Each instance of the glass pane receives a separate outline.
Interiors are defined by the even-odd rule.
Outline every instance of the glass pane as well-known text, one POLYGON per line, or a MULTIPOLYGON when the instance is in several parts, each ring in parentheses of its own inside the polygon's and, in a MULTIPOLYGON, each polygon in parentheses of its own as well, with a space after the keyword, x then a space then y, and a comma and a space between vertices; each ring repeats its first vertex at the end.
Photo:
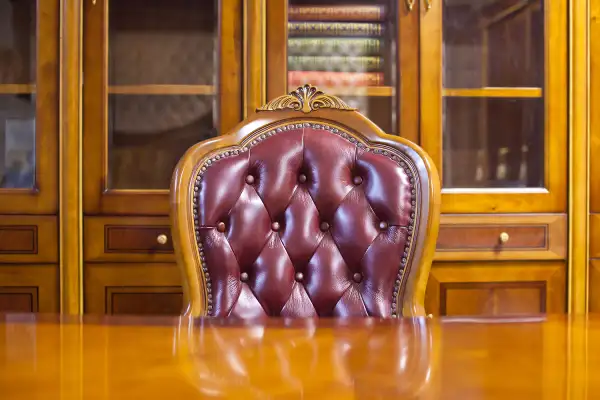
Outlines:
POLYGON ((443 17, 443 156, 443 185, 447 188, 497 188, 544 187, 544 182, 544 28, 543 0, 444 0, 443 17))
POLYGON ((396 63, 394 58, 397 53, 396 48, 397 27, 395 15, 397 2, 388 0, 368 1, 331 0, 320 2, 301 0, 290 0, 288 12, 288 85, 291 91, 299 86, 309 83, 331 94, 338 95, 355 107, 389 133, 393 133, 396 119, 396 63))
POLYGON ((109 130, 111 134, 109 138, 109 187, 116 189, 168 189, 173 170, 180 158, 188 148, 198 142, 217 135, 213 126, 213 99, 209 96, 170 95, 166 96, 118 95, 110 95, 109 100, 109 130))
POLYGON ((445 97, 444 104, 443 142, 444 146, 443 182, 446 188, 504 188, 543 187, 544 153, 543 128, 544 122, 543 100, 539 98, 458 98, 445 97))
POLYGON ((544 20, 542 0, 444 0, 443 17, 443 74, 444 88, 517 87, 542 87, 544 80, 544 20))
POLYGON ((33 188, 35 184, 35 107, 36 33, 36 8, 35 1, 25 0, 20 1, 0 0, 0 188, 33 188))
POLYGON ((129 0, 110 2, 109 23, 109 151, 109 187, 113 189, 168 189, 174 167, 186 150, 194 144, 217 134, 214 128, 214 109, 216 73, 215 60, 218 23, 218 9, 216 0, 129 0))
POLYGON ((33 84, 35 80, 36 52, 36 8, 35 1, 29 0, 0 0, 0 84, 33 84))
POLYGON ((110 1, 109 26, 109 81, 111 85, 164 84, 197 84, 212 85, 214 81, 214 56, 217 25, 217 6, 215 0, 127 0, 127 1, 110 1))

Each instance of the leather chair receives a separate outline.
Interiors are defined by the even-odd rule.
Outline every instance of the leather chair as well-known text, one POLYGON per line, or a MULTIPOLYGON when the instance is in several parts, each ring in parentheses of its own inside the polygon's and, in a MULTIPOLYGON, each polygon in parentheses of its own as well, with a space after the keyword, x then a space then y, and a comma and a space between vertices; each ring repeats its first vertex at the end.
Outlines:
POLYGON ((193 145, 181 159, 173 175, 171 190, 173 237, 178 263, 182 270, 187 315, 248 318, 275 317, 391 317, 424 315, 424 294, 438 233, 440 201, 439 177, 430 157, 416 145, 400 137, 385 134, 369 120, 335 96, 326 95, 312 86, 306 85, 268 103, 227 134, 193 145))

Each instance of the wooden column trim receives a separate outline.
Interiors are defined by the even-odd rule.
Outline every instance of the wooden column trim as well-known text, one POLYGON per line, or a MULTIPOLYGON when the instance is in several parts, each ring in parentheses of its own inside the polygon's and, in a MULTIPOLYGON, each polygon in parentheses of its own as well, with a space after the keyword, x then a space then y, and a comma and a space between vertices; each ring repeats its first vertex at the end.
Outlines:
POLYGON ((569 116, 570 121, 569 144, 569 241, 569 275, 568 308, 570 314, 585 314, 588 310, 589 300, 589 208, 589 153, 590 137, 589 104, 590 96, 589 39, 589 0, 570 0, 570 8, 569 35, 570 39, 569 48, 570 71, 569 116))
POLYGON ((266 0, 266 26, 268 30, 265 41, 267 58, 266 61, 266 72, 268 75, 266 93, 267 101, 288 93, 287 80, 287 45, 288 37, 287 33, 288 19, 287 10, 288 0, 266 0))
POLYGON ((243 69, 244 81, 243 87, 244 89, 244 108, 243 119, 254 113, 256 109, 266 103, 266 61, 265 57, 266 37, 266 0, 246 0, 244 3, 244 65, 243 69))
POLYGON ((82 11, 83 5, 81 0, 61 0, 60 7, 61 22, 60 61, 59 132, 59 186, 60 284, 60 307, 61 313, 74 315, 83 313, 82 250, 81 154, 82 133, 81 129, 82 61, 82 11))

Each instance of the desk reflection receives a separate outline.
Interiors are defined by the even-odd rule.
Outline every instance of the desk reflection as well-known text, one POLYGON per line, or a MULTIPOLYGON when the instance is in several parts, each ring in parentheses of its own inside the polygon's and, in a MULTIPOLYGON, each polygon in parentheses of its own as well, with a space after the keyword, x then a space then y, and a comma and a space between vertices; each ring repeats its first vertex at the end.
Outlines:
POLYGON ((435 344, 439 342, 439 327, 426 318, 417 319, 378 321, 373 319, 320 321, 312 320, 289 320, 274 326, 249 324, 245 325, 207 323, 201 320, 182 320, 181 330, 178 336, 181 365, 186 375, 203 396, 218 398, 242 398, 246 399, 271 398, 317 399, 340 398, 373 399, 386 398, 419 398, 426 391, 431 395, 430 383, 436 360, 435 344))
POLYGON ((600 399, 600 318, 559 316, 507 318, 447 318, 391 320, 369 319, 271 320, 256 322, 210 319, 110 317, 80 317, 0 315, 0 399, 165 399, 554 399, 600 399))

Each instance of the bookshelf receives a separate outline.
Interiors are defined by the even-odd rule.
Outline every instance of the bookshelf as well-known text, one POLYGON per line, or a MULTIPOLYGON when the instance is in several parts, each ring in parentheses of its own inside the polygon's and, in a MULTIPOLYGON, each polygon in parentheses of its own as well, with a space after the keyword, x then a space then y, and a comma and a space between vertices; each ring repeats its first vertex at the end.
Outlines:
POLYGON ((392 58, 395 51, 394 23, 395 4, 391 1, 352 3, 337 1, 330 1, 316 5, 300 0, 292 0, 288 3, 287 40, 287 75, 288 87, 293 88, 309 83, 340 97, 372 119, 386 131, 393 132, 397 116, 394 111, 396 100, 396 73, 395 63, 392 58))

